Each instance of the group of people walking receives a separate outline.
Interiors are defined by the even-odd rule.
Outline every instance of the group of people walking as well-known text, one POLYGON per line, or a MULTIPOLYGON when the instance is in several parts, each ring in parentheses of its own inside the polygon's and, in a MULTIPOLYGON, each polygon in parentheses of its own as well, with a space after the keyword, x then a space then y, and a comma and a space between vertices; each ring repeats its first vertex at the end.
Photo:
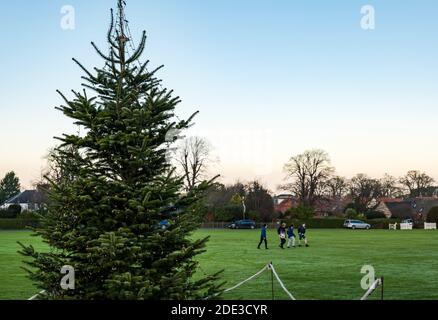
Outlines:
MULTIPOLYGON (((284 249, 287 241, 287 248, 292 248, 296 247, 296 242, 297 236, 296 238, 294 226, 292 223, 289 227, 284 223, 282 223, 277 230, 278 235, 280 239, 279 248, 284 249)), ((309 245, 306 236, 306 226, 307 225, 303 224, 298 226, 298 246, 302 247, 301 246, 301 241, 304 241, 304 244, 307 248, 309 245)), ((261 236, 258 248, 259 250, 263 242, 265 245, 265 249, 268 249, 267 238, 267 224, 264 224, 261 229, 261 236)))

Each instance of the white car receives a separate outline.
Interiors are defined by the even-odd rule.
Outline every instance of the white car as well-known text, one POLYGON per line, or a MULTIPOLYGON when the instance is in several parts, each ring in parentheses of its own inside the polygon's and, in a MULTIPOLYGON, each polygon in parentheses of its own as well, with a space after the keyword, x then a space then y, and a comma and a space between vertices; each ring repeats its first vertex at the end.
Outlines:
POLYGON ((359 229, 364 229, 369 230, 371 227, 371 225, 359 220, 346 220, 343 225, 345 228, 354 229, 352 230, 359 229))

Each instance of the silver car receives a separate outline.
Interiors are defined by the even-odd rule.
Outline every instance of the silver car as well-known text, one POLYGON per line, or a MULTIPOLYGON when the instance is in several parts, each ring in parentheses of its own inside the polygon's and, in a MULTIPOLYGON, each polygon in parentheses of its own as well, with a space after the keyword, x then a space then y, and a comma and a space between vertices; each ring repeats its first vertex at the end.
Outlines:
POLYGON ((371 227, 371 225, 359 220, 346 220, 343 225, 345 228, 354 229, 352 230, 359 229, 364 229, 369 230, 371 227))

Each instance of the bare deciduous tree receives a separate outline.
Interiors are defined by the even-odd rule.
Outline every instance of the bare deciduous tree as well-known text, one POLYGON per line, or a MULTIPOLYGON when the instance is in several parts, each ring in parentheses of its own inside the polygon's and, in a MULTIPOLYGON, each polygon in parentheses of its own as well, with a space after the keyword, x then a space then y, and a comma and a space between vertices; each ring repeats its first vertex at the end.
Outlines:
POLYGON ((191 190, 197 186, 200 183, 205 180, 208 166, 211 161, 210 157, 211 147, 205 139, 198 137, 189 137, 184 139, 176 151, 176 160, 184 177, 185 186, 186 190, 191 190))
POLYGON ((381 192, 381 196, 391 198, 398 197, 402 196, 401 188, 400 187, 397 178, 392 176, 388 174, 385 174, 380 180, 381 192))
POLYGON ((415 170, 410 170, 405 176, 400 179, 400 183, 408 190, 410 196, 415 197, 421 196, 423 192, 427 189, 431 187, 434 182, 434 179, 426 174, 426 173, 415 170))
POLYGON ((332 177, 326 181, 325 186, 325 194, 326 194, 331 198, 341 198, 345 195, 348 190, 348 182, 346 178, 339 176, 334 176, 332 177))
POLYGON ((366 212, 371 207, 372 203, 378 199, 381 195, 381 186, 379 180, 370 178, 364 174, 358 174, 350 180, 350 193, 356 206, 356 209, 361 212, 366 212))
POLYGON ((287 174, 287 178, 292 179, 292 182, 285 186, 297 195, 303 205, 311 207, 315 202, 318 196, 318 191, 322 189, 321 187, 332 174, 334 170, 330 162, 329 155, 323 150, 316 149, 314 150, 310 150, 291 158, 284 168, 284 169, 287 174))

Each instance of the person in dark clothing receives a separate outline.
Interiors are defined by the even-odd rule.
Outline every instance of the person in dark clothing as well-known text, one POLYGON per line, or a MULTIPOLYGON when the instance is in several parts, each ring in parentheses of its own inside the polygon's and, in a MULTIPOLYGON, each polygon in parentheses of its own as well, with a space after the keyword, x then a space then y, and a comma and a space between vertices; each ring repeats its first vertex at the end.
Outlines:
POLYGON ((282 249, 284 249, 284 246, 286 242, 286 224, 284 223, 282 223, 280 227, 279 227, 277 231, 280 238, 280 243, 279 247, 282 249))
POLYGON ((296 237, 294 231, 294 226, 295 225, 291 224, 288 229, 287 232, 288 238, 288 242, 287 247, 290 248, 292 246, 293 249, 295 246, 295 239, 296 237))
POLYGON ((304 240, 306 248, 307 247, 309 247, 307 239, 305 234, 306 232, 306 225, 304 224, 298 227, 299 242, 299 246, 301 246, 301 240, 304 240))
POLYGON ((258 245, 258 248, 259 250, 261 245, 264 241, 265 247, 265 249, 268 249, 267 240, 267 224, 264 224, 261 229, 261 236, 260 241, 258 245))

